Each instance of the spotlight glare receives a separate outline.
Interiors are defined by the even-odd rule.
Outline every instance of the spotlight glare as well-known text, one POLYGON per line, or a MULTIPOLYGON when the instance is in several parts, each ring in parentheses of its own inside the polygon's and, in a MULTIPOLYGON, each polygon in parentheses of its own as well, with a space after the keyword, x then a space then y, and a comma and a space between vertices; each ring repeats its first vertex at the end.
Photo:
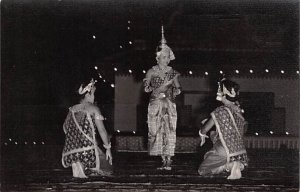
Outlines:
POLYGON ((281 70, 281 73, 284 74, 284 70, 281 70))
POLYGON ((286 132, 286 135, 289 135, 289 132, 286 132))
POLYGON ((253 70, 251 69, 248 71, 251 73, 253 73, 253 70))
POLYGON ((255 135, 259 135, 256 131, 255 135))
POLYGON ((299 74, 299 71, 296 71, 297 74, 299 74))
POLYGON ((223 71, 220 71, 220 74, 223 74, 223 71))
POLYGON ((117 68, 114 68, 114 71, 117 71, 117 68))
POLYGON ((189 74, 193 74, 193 72, 191 71, 189 71, 189 74))
POLYGON ((113 84, 111 84, 111 87, 114 88, 116 86, 113 84))
POLYGON ((98 67, 97 66, 94 67, 97 71, 98 67))
POLYGON ((145 70, 142 71, 145 75, 146 71, 145 70))
POLYGON ((273 134, 273 131, 270 131, 270 134, 273 134))
POLYGON ((129 73, 132 73, 132 70, 129 69, 129 71, 128 69, 129 73))
POLYGON ((268 73, 270 71, 268 69, 264 69, 266 70, 264 71, 268 73))
POLYGON ((129 41, 129 44, 132 44, 132 41, 129 41))
POLYGON ((239 70, 235 70, 235 71, 238 75, 239 71, 239 70))
POLYGON ((133 131, 133 134, 135 134, 135 131, 133 131))
POLYGON ((117 130, 118 133, 120 133, 120 130, 117 130))
POLYGON ((97 36, 93 35, 93 39, 96 39, 96 37, 97 36))

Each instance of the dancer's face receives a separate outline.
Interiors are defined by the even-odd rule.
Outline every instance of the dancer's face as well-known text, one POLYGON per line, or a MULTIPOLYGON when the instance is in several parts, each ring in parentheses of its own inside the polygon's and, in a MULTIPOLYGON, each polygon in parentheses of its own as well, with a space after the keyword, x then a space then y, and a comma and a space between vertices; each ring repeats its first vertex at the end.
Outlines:
POLYGON ((158 57, 157 55, 157 63, 161 66, 163 67, 168 65, 170 61, 170 56, 169 52, 162 51, 158 57))

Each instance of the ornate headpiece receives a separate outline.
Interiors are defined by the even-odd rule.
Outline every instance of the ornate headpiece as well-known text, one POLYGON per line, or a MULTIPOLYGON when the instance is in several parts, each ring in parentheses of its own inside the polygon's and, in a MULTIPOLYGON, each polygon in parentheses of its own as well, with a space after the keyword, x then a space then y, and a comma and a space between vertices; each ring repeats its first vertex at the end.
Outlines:
POLYGON ((221 101, 223 96, 225 95, 226 97, 226 95, 232 98, 234 98, 238 95, 237 94, 233 89, 232 93, 223 85, 223 81, 227 80, 226 79, 224 76, 218 83, 218 90, 216 100, 221 101))
POLYGON ((86 93, 86 92, 90 92, 94 86, 97 81, 98 80, 95 80, 92 78, 89 84, 83 88, 82 85, 82 83, 78 91, 79 94, 82 95, 86 93))
POLYGON ((162 52, 166 52, 169 53, 170 57, 170 60, 174 60, 175 58, 175 56, 173 52, 169 46, 167 46, 167 42, 164 36, 164 30, 163 25, 161 29, 162 37, 162 38, 160 42, 161 43, 158 47, 162 50, 156 52, 157 57, 159 57, 162 52))

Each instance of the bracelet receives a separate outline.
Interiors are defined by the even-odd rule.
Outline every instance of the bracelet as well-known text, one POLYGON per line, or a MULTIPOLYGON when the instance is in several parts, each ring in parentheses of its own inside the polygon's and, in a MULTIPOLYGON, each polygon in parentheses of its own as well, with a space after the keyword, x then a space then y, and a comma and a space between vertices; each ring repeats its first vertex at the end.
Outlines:
POLYGON ((205 134, 202 134, 200 129, 199 131, 199 135, 202 137, 208 138, 209 137, 205 134))
POLYGON ((107 145, 103 144, 103 147, 106 149, 110 149, 111 147, 111 142, 107 145))

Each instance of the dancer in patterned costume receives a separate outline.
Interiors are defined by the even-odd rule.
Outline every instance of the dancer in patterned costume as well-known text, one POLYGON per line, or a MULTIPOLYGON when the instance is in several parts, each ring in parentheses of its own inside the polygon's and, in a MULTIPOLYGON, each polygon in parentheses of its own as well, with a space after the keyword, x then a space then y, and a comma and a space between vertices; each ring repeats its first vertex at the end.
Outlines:
POLYGON ((156 59, 158 64, 149 69, 144 80, 145 92, 152 92, 150 98, 150 102, 148 108, 148 147, 149 155, 154 156, 161 156, 163 164, 159 169, 171 170, 171 158, 174 154, 176 141, 176 134, 177 114, 175 100, 176 95, 180 94, 181 90, 180 85, 178 79, 179 73, 173 69, 168 65, 170 61, 176 59, 171 49, 167 46, 162 27, 162 37, 161 44, 158 48, 156 55, 156 59))
POLYGON ((211 113, 211 117, 201 130, 199 130, 199 134, 201 138, 201 147, 205 142, 205 138, 209 137, 205 134, 215 125, 217 131, 211 131, 210 136, 213 142, 213 147, 210 151, 205 154, 204 160, 199 167, 198 171, 200 175, 204 175, 217 174, 221 173, 225 171, 230 171, 230 175, 226 179, 241 179, 241 172, 248 163, 247 155, 243 140, 244 129, 246 121, 242 115, 243 110, 239 107, 238 100, 237 102, 238 97, 239 85, 229 80, 223 79, 219 84, 219 89, 217 95, 217 100, 221 101, 224 105, 217 108, 211 113))
POLYGON ((65 168, 72 167, 73 177, 82 178, 87 178, 87 176, 102 175, 107 176, 112 174, 112 164, 111 145, 106 131, 102 122, 104 119, 98 107, 94 103, 94 94, 97 87, 94 86, 95 82, 93 78, 87 86, 81 85, 78 92, 83 98, 80 103, 69 108, 69 112, 64 122, 63 127, 66 136, 62 156, 62 164, 65 168), (96 139, 96 134, 97 130, 104 144, 103 145, 106 151, 105 153, 99 148, 96 139))

